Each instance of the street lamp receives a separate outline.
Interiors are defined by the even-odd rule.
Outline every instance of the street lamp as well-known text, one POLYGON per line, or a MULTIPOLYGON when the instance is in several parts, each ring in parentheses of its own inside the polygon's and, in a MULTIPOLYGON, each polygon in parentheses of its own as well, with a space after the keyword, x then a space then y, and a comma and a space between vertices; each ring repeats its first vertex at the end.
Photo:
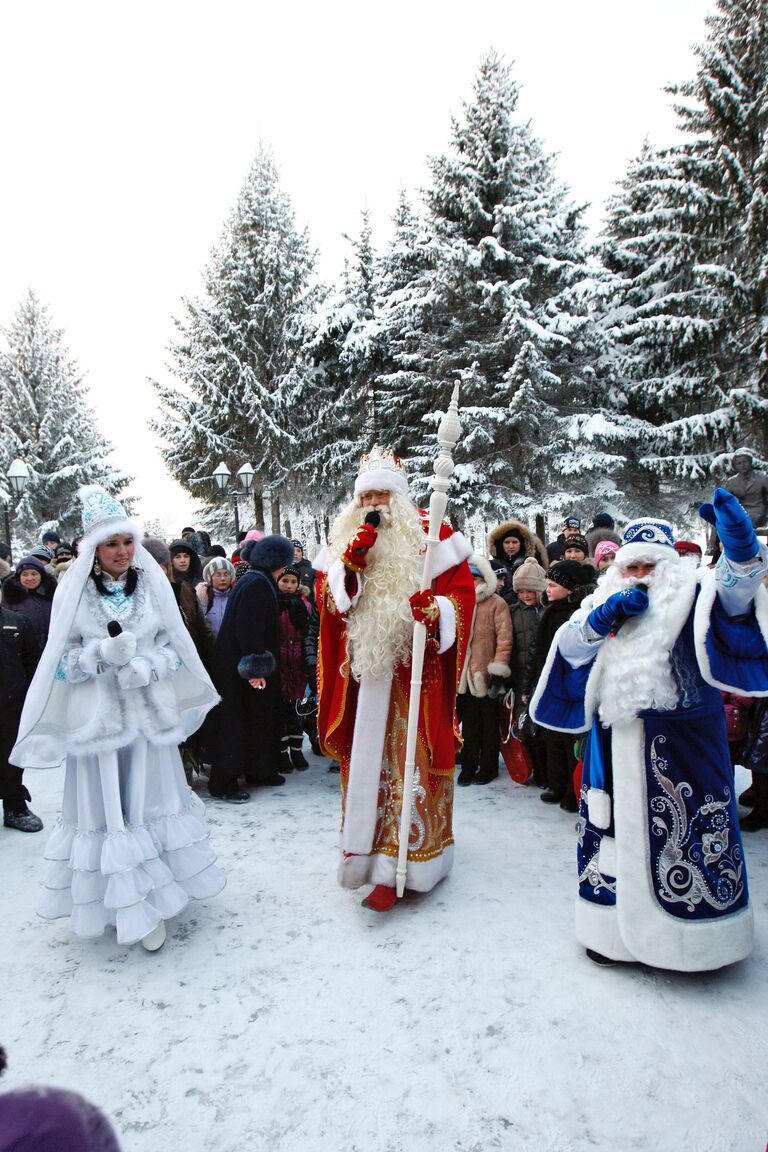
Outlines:
MULTIPOLYGON (((13 492, 17 499, 21 498, 30 476, 29 469, 23 460, 16 458, 10 466, 6 474, 13 492)), ((9 511, 10 499, 6 499, 4 506, 4 518, 6 541, 10 548, 11 542, 10 520, 9 511)))
MULTIPOLYGON (((244 463, 237 473, 242 489, 242 494, 247 495, 251 489, 255 473, 250 463, 244 463)), ((221 461, 212 474, 221 493, 223 494, 231 478, 231 473, 225 462, 221 461)), ((236 536, 239 535, 240 529, 238 502, 238 498, 241 493, 238 489, 232 488, 232 495, 236 536)))

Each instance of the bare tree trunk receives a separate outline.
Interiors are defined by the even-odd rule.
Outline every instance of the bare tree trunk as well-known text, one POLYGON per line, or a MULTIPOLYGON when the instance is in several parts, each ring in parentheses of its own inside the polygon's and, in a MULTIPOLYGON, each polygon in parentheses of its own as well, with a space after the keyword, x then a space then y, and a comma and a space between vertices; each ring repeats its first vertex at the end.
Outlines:
POLYGON ((280 497, 278 491, 273 491, 271 503, 271 530, 273 534, 280 534, 280 497))
POLYGON ((535 533, 542 542, 542 543, 546 544, 545 533, 545 523, 543 515, 541 513, 537 513, 535 517, 535 533))
POLYGON ((263 532, 265 527, 263 501, 263 491, 259 488, 253 490, 253 509, 254 527, 263 532))
POLYGON ((291 539, 293 535, 290 519, 287 516, 284 521, 283 528, 283 533, 287 538, 291 539))

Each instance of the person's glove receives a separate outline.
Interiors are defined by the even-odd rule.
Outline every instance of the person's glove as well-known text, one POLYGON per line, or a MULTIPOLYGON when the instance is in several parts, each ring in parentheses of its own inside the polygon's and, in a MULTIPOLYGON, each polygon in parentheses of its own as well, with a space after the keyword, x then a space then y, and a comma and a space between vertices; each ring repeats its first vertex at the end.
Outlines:
POLYGON ((106 663, 120 667, 129 663, 135 655, 137 643, 135 634, 129 631, 122 631, 116 637, 109 636, 100 642, 100 652, 102 660, 106 663))
POLYGON ((438 625, 440 611, 435 595, 430 590, 425 591, 417 591, 411 596, 409 601, 412 615, 416 622, 424 624, 429 631, 434 631, 438 625))
POLYGON ((489 699, 496 700, 504 696, 506 692, 505 686, 506 682, 505 678, 497 675, 491 674, 489 681, 489 685, 487 695, 489 699))
POLYGON ((362 524, 354 535, 341 558, 345 566, 356 572, 360 571, 365 568, 367 561, 367 554, 376 541, 377 535, 376 530, 372 524, 362 524))
POLYGON ((629 587, 608 597, 604 603, 590 612, 586 619, 586 623, 591 627, 594 632, 601 636, 608 636, 623 618, 639 615, 646 611, 649 605, 649 598, 645 589, 638 587, 629 587))
POLYGON ((129 689, 146 687, 150 682, 152 675, 152 663, 144 657, 137 656, 124 666, 120 668, 117 674, 117 680, 120 687, 124 689, 129 689))
POLYGON ((721 488, 715 488, 712 502, 700 505, 699 514, 706 521, 715 527, 726 557, 735 562, 746 562, 757 556, 759 552, 758 540, 751 521, 745 510, 733 494, 721 488))

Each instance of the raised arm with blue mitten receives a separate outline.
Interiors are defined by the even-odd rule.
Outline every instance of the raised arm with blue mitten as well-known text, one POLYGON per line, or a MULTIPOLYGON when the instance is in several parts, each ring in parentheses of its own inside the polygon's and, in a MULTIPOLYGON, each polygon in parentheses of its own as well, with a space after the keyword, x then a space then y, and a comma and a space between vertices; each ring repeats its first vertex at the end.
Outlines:
POLYGON ((751 521, 745 510, 734 495, 721 488, 715 488, 712 503, 700 504, 699 513, 702 518, 715 527, 726 557, 736 563, 743 563, 753 559, 759 554, 758 540, 751 521))
POLYGON ((647 591, 640 587, 629 587, 608 597, 604 603, 592 610, 586 618, 586 622, 596 634, 604 637, 610 634, 624 618, 640 615, 647 610, 649 603, 647 591))

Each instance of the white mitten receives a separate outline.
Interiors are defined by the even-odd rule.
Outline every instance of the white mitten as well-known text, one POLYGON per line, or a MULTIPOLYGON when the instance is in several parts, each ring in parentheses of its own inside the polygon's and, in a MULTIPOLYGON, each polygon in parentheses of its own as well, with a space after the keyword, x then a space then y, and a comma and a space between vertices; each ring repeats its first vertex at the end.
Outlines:
POLYGON ((118 667, 128 664, 135 655, 137 643, 135 634, 129 631, 124 631, 116 636, 109 636, 101 641, 101 656, 104 662, 118 667))
POLYGON ((137 656, 117 672, 117 680, 120 687, 124 689, 141 688, 149 684, 152 674, 152 666, 149 660, 141 656, 137 656))

